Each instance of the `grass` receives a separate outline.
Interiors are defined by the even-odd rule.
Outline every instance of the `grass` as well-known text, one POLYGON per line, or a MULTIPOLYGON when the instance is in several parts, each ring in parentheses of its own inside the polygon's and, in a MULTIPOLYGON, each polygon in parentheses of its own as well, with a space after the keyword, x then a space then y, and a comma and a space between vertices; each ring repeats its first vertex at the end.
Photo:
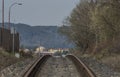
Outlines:
POLYGON ((100 61, 105 64, 106 64, 112 68, 114 68, 114 70, 120 72, 120 54, 112 54, 114 55, 103 57, 100 61))
POLYGON ((18 59, 11 54, 1 49, 0 50, 0 70, 4 69, 4 68, 13 64, 19 61, 19 59, 18 59))

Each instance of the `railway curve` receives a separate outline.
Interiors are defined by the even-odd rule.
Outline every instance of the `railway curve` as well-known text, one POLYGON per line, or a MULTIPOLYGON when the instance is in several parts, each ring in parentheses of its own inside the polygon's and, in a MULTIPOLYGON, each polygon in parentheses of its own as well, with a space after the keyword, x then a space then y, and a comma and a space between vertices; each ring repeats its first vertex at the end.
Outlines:
POLYGON ((23 76, 24 77, 96 77, 94 73, 93 74, 92 70, 90 70, 88 66, 87 66, 79 59, 75 56, 73 55, 68 55, 64 57, 59 57, 48 55, 46 55, 42 57, 35 61, 35 63, 28 69, 23 76))

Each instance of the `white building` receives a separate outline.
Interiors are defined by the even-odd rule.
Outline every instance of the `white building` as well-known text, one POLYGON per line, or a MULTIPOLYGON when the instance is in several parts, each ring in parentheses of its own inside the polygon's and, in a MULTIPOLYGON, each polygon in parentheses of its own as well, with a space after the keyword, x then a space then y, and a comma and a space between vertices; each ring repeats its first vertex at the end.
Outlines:
POLYGON ((45 51, 45 47, 41 46, 37 48, 36 49, 35 53, 40 53, 44 51, 45 51))

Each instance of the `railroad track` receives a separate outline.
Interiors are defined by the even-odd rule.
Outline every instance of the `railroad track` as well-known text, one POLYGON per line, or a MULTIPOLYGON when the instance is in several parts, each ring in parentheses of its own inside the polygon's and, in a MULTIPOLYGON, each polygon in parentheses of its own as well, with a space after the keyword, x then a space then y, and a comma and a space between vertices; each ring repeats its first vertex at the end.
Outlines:
POLYGON ((96 76, 92 70, 79 59, 75 56, 73 55, 68 55, 65 57, 67 57, 72 60, 75 65, 76 65, 77 69, 82 77, 96 77, 96 76))
POLYGON ((37 59, 30 67, 23 75, 22 77, 34 77, 38 70, 38 67, 39 69, 42 65, 43 63, 44 65, 45 61, 52 55, 46 55, 44 56, 43 56, 37 59))
MULTIPOLYGON (((58 74, 59 76, 50 75, 49 77, 53 77, 54 76, 54 77, 73 77, 74 76, 74 77, 96 77, 95 74, 79 59, 76 56, 73 56, 73 55, 68 55, 65 58, 59 58, 59 59, 56 58, 52 58, 52 56, 49 55, 46 55, 42 57, 35 61, 35 63, 29 68, 28 71, 25 72, 25 74, 23 75, 23 77, 48 77, 47 75, 46 76, 42 76, 42 74, 40 74, 39 76, 36 76, 37 73, 38 73, 38 71, 40 71, 42 67, 44 68, 42 65, 47 63, 47 60, 49 60, 51 64, 46 65, 46 66, 48 69, 45 68, 45 70, 51 70, 51 71, 49 71, 50 72, 54 74, 56 74, 56 72, 54 72, 55 73, 51 72, 52 71, 56 70, 56 69, 61 69, 61 70, 58 70, 57 72, 63 71, 62 72, 65 72, 62 70, 69 71, 69 74, 74 73, 74 71, 75 69, 73 70, 73 67, 75 66, 76 67, 76 70, 80 75, 76 75, 76 76, 73 75, 73 76, 70 75, 68 76, 68 75, 60 75, 58 74), (70 65, 72 71, 73 70, 72 72, 70 72, 70 69, 68 70, 67 68, 69 68, 70 65), (54 64, 56 60, 56 63, 58 63, 56 65, 54 64), (71 62, 67 62, 68 60, 67 59, 69 59, 69 61, 71 61, 71 62), (50 66, 50 65, 52 65, 53 62, 53 66, 50 66), (50 67, 48 68, 49 65, 50 67), (68 65, 67 63, 69 63, 68 65), (66 68, 67 70, 65 70, 66 68), (40 67, 40 70, 39 70, 40 67), (57 61, 57 60, 59 60, 57 61), (71 63, 71 62, 73 62, 71 63), (62 64, 62 63, 64 63, 62 64), (73 66, 73 65, 75 65, 73 66), (51 59, 50 58, 51 58, 51 59), (51 60, 51 61, 50 61, 51 60), (61 61, 61 62, 60 62, 61 61), (45 63, 46 62, 46 63, 45 63), (60 62, 60 63, 59 62, 60 62), (61 63, 62 62, 62 63, 61 63), (61 64, 60 63, 61 63, 61 64), (65 66, 64 65, 65 65, 65 66), (52 67, 52 68, 51 67, 52 67), (62 68, 62 69, 61 68, 62 68)), ((64 73, 64 74, 67 74, 67 73, 64 73)), ((76 72, 75 74, 77 74, 76 72)), ((41 72, 44 73, 44 72, 41 72)), ((48 72, 48 71, 47 71, 48 72)), ((61 73, 60 73, 61 74, 61 73)))

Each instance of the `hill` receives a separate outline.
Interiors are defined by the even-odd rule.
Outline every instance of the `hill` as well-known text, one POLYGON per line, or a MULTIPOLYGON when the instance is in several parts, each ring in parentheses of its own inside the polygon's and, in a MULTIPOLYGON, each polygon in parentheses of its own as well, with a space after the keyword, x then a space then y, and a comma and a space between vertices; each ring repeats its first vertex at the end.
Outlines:
MULTIPOLYGON (((59 27, 57 26, 32 26, 25 24, 20 24, 22 23, 17 24, 13 24, 12 22, 11 27, 15 27, 16 31, 20 33, 20 45, 23 47, 32 48, 36 47, 40 45, 45 47, 48 48, 69 48, 73 47, 73 44, 72 43, 68 43, 67 38, 64 36, 59 34, 58 31, 59 27)), ((7 25, 9 24, 5 23, 5 27, 7 27, 7 25)))

